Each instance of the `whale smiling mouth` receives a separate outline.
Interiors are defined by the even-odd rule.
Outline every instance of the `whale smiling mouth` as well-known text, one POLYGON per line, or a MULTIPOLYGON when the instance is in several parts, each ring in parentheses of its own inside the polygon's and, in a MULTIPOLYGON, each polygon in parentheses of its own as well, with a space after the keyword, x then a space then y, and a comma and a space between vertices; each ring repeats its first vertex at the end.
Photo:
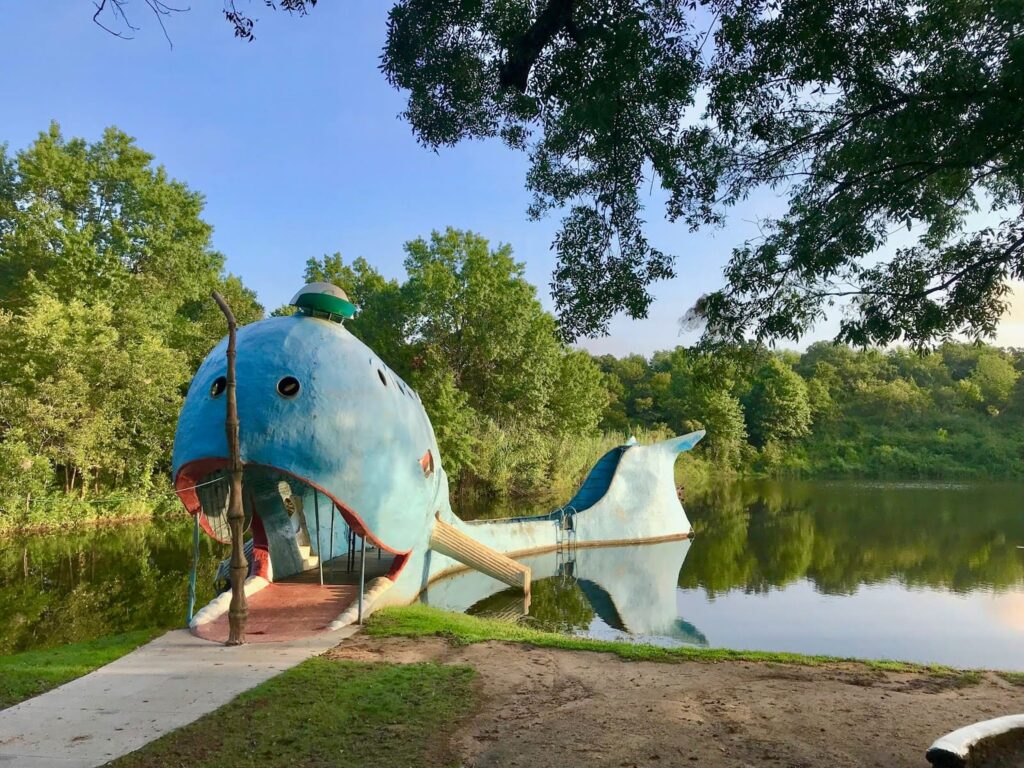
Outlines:
MULTIPOLYGON (((280 467, 248 462, 243 465, 243 504, 247 526, 252 519, 267 513, 272 505, 280 505, 290 517, 295 508, 283 498, 277 488, 285 481, 295 494, 312 491, 327 498, 321 500, 321 512, 331 514, 332 504, 349 530, 381 550, 394 555, 393 565, 386 576, 394 581, 407 561, 411 550, 402 552, 387 545, 378 534, 368 527, 359 514, 334 493, 307 478, 280 467)), ((230 460, 223 457, 209 457, 188 462, 180 467, 175 478, 175 491, 190 514, 196 515, 203 530, 216 541, 230 544, 230 532, 226 519, 230 482, 230 460)))

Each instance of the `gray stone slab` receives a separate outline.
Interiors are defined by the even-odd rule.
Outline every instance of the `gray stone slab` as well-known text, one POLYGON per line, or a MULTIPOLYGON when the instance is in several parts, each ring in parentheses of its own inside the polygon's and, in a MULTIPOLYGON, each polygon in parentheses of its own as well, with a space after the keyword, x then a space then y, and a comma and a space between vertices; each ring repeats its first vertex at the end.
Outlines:
POLYGON ((278 643, 254 643, 231 648, 194 637, 186 630, 174 630, 108 665, 35 698, 0 711, 0 768, 93 768, 135 750, 166 733, 187 724, 225 704, 239 694, 289 668, 338 644, 358 629, 353 627, 293 641, 278 643))

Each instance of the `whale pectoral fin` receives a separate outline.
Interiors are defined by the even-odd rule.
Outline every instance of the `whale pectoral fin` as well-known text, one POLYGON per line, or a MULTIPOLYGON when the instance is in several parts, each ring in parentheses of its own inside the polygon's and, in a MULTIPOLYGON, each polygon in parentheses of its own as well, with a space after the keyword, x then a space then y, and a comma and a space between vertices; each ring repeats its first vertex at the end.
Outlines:
POLYGON ((661 444, 676 453, 681 453, 692 449, 706 434, 705 430, 699 430, 664 441, 661 444))
POLYGON ((529 595, 531 587, 531 572, 530 568, 483 544, 459 529, 437 518, 429 543, 431 549, 513 587, 520 588, 529 595))
MULTIPOLYGON (((380 606, 382 596, 395 584, 392 580, 383 576, 371 580, 366 587, 363 598, 362 615, 363 619, 367 618, 370 614, 380 606)), ((359 618, 359 608, 358 603, 354 602, 333 621, 326 626, 326 630, 337 630, 356 623, 359 618)))

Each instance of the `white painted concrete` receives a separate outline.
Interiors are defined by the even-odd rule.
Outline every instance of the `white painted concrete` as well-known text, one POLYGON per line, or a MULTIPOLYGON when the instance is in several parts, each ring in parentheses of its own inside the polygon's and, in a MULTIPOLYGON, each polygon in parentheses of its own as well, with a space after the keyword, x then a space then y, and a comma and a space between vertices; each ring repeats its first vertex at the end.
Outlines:
POLYGON ((275 675, 329 649, 357 631, 356 626, 290 642, 249 644, 231 648, 194 637, 186 630, 174 630, 127 655, 83 677, 0 712, 0 766, 15 768, 93 768, 137 749, 164 734, 192 722, 275 675))
POLYGON ((938 765, 965 765, 972 748, 983 741, 1006 733, 1010 731, 1024 729, 1024 715, 1017 714, 1000 717, 971 724, 956 730, 936 740, 927 751, 926 756, 931 763, 938 765))

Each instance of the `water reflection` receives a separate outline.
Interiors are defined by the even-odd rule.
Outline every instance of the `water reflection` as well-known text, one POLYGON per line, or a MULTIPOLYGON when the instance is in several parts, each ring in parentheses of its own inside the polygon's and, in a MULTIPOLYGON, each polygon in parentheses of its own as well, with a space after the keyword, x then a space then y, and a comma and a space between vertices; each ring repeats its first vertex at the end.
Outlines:
MULTIPOLYGON (((0 550, 0 654, 79 641, 137 629, 184 626, 188 571, 191 560, 191 527, 187 518, 167 521, 3 539, 0 550)), ((212 598, 212 576, 223 548, 202 536, 202 553, 198 584, 198 605, 212 598)))
POLYGON ((689 503, 687 510, 698 536, 678 580, 682 588, 702 588, 711 598, 733 589, 757 594, 807 578, 823 595, 851 595, 862 585, 894 581, 909 586, 941 588, 964 594, 984 589, 1003 590, 1024 585, 1024 558, 1016 545, 1024 543, 1024 487, 1015 485, 937 486, 763 481, 733 484, 712 489, 689 503))
MULTIPOLYGON (((496 581, 470 571, 433 584, 423 599, 447 609, 501 616, 555 631, 658 642, 906 659, 955 665, 1024 669, 1024 548, 1024 485, 1002 484, 937 486, 763 481, 726 484, 688 498, 686 508, 697 534, 695 540, 547 553, 526 558, 535 576, 531 605, 496 581)), ((183 516, 147 524, 6 539, 0 548, 0 653, 60 644, 140 628, 183 625, 191 544, 189 520, 183 516)), ((198 605, 212 598, 212 573, 227 549, 202 536, 198 605)), ((505 512, 480 508, 477 518, 505 512)))
POLYGON ((1024 669, 1024 655, 1019 652, 1024 630, 1024 490, 1020 484, 932 485, 759 481, 718 486, 688 500, 687 510, 698 536, 691 542, 580 550, 569 571, 551 554, 530 559, 535 574, 534 599, 528 610, 513 593, 477 574, 463 574, 431 586, 424 600, 446 608, 519 620, 547 629, 599 637, 635 639, 650 642, 902 659, 955 665, 1024 669))
POLYGON ((539 628, 572 633, 592 633, 595 625, 620 632, 681 643, 706 644, 706 640, 696 628, 679 617, 676 596, 676 580, 692 544, 687 539, 630 546, 574 548, 517 558, 532 569, 534 581, 528 605, 521 594, 476 571, 464 571, 436 582, 420 597, 422 601, 445 609, 514 620, 524 619, 539 628))

